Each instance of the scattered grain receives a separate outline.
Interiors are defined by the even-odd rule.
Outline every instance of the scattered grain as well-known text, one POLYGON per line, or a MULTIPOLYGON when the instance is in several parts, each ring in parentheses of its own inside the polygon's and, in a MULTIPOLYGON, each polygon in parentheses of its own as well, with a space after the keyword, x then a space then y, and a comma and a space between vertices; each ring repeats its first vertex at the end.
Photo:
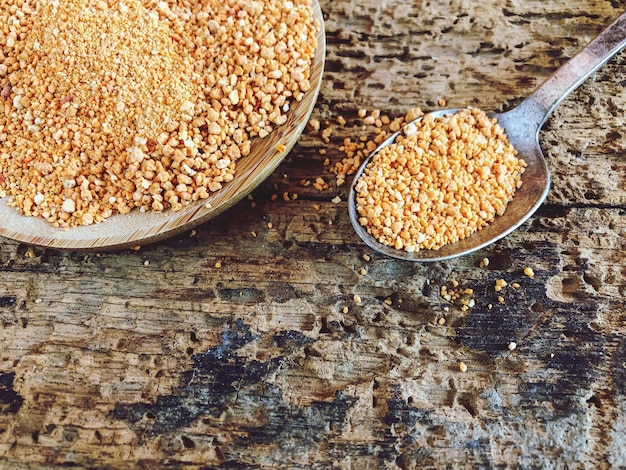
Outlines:
POLYGON ((508 347, 509 351, 512 351, 516 349, 517 347, 517 343, 512 341, 512 342, 509 343, 508 347))
MULTIPOLYGON (((364 159, 368 156, 393 132, 400 130, 403 124, 423 115, 421 109, 416 107, 409 110, 406 116, 394 119, 393 121, 387 116, 381 116, 380 110, 375 110, 367 117, 367 110, 363 109, 358 111, 359 118, 364 119, 364 124, 375 125, 374 135, 359 135, 356 141, 349 138, 344 139, 343 143, 338 149, 344 154, 344 158, 330 169, 336 175, 337 187, 344 184, 347 176, 354 174, 358 169, 364 159), (382 129, 383 124, 390 127, 387 129, 382 129)), ((365 131, 372 129, 366 125, 361 129, 365 131)))
POLYGON ((424 115, 423 111, 418 107, 413 107, 408 110, 405 116, 404 121, 408 123, 412 122, 421 117, 424 115))
POLYGON ((325 143, 329 143, 331 138, 333 134, 333 130, 331 127, 327 127, 329 128, 324 129, 321 134, 322 138, 323 139, 325 143))
POLYGON ((320 130, 321 126, 320 120, 312 118, 308 121, 308 127, 314 131, 317 132, 320 130))
POLYGON ((536 275, 535 274, 533 269, 529 267, 525 267, 523 271, 526 276, 530 278, 532 278, 536 275))
POLYGON ((318 177, 313 184, 314 188, 318 190, 318 191, 322 191, 329 188, 329 184, 322 178, 318 177))
POLYGON ((375 123, 375 119, 372 115, 368 116, 363 119, 363 123, 366 125, 372 125, 375 123))
POLYGON ((451 287, 444 285, 440 286, 440 294, 442 298, 456 306, 460 307, 461 311, 465 312, 472 308, 474 308, 476 304, 474 297, 473 299, 474 289, 459 287, 459 282, 455 280, 450 281, 451 287))
POLYGON ((506 281, 503 279, 497 279, 495 283, 495 288, 494 288, 496 292, 500 292, 502 289, 508 285, 506 281))
POLYGON ((467 372, 468 368, 468 367, 464 362, 460 362, 458 366, 459 366, 459 370, 462 372, 467 372))

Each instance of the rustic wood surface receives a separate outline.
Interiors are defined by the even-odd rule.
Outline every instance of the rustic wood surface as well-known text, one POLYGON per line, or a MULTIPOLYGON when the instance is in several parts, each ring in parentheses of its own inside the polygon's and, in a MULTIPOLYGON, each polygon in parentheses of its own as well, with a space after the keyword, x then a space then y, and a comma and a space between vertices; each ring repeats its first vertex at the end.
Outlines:
POLYGON ((496 245, 464 258, 429 265, 395 261, 373 253, 353 234, 346 205, 347 184, 337 187, 328 167, 342 159, 341 141, 373 133, 356 114, 361 107, 400 117, 412 106, 435 110, 443 98, 449 106, 474 105, 491 111, 513 106, 626 8, 621 0, 516 0, 322 1, 329 46, 324 84, 313 116, 333 132, 327 144, 320 132, 309 129, 279 169, 245 201, 195 231, 139 249, 99 253, 78 253, 31 247, 5 239, 0 240, 0 468, 283 468, 288 469, 539 468, 618 468, 626 466, 626 96, 626 53, 619 54, 561 105, 547 123, 540 137, 553 175, 553 187, 545 204, 526 225, 496 245), (473 308, 463 309, 461 299, 451 302, 441 296, 440 288, 473 289, 473 308), (330 187, 321 191, 300 182, 323 177, 330 187), (493 288, 498 278, 510 284, 498 293, 493 288), (532 267, 535 277, 524 276, 524 267, 532 267))

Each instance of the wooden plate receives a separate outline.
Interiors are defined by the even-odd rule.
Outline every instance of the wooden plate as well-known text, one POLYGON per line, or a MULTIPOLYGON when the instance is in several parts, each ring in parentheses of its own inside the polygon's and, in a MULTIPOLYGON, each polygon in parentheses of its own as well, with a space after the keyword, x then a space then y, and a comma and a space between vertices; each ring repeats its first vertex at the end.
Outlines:
POLYGON ((317 35, 317 48, 313 60, 310 80, 311 88, 305 95, 302 101, 292 104, 286 123, 275 129, 266 139, 257 139, 253 144, 251 154, 238 160, 235 178, 208 199, 187 205, 181 211, 157 213, 134 211, 125 215, 115 215, 102 223, 68 229, 57 228, 42 218, 21 216, 16 209, 7 205, 8 197, 0 200, 0 236, 37 246, 74 250, 109 250, 144 245, 173 236, 199 225, 227 210, 249 194, 274 171, 293 147, 304 129, 314 108, 321 85, 326 51, 325 32, 322 14, 318 1, 312 0, 313 18, 319 22, 320 30, 317 35), (283 151, 276 150, 280 143, 285 147, 283 151))

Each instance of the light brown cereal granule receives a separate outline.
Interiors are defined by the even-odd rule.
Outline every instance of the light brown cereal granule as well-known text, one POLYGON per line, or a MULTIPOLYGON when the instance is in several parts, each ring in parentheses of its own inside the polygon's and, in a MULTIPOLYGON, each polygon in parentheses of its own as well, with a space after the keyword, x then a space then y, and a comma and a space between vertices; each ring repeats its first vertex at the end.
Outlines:
POLYGON ((135 208, 146 211, 175 210, 192 201, 207 198, 234 177, 237 160, 250 153, 252 139, 265 137, 286 120, 290 105, 310 89, 310 71, 319 25, 314 24, 309 0, 203 0, 124 0, 117 2, 101 0, 0 0, 0 197, 11 196, 10 204, 26 215, 43 217, 57 226, 69 227, 100 222, 116 213, 126 213, 135 208))
POLYGON ((329 188, 329 184, 322 178, 318 177, 313 185, 315 189, 319 190, 317 191, 322 191, 329 188))
POLYGON ((371 115, 364 118, 363 123, 366 125, 374 125, 375 123, 375 118, 371 115))
POLYGON ((506 206, 521 183, 521 176, 525 169, 526 163, 516 157, 517 153, 508 141, 502 128, 482 111, 477 109, 464 109, 454 114, 439 118, 428 115, 416 123, 409 123, 394 143, 384 148, 373 157, 356 184, 356 207, 360 216, 359 221, 380 243, 410 252, 426 249, 436 249, 464 238, 479 230, 505 211, 506 206))
POLYGON ((424 115, 424 112, 418 107, 413 107, 407 111, 407 113, 405 117, 405 121, 408 123, 415 121, 415 120, 424 115))
POLYGON ((320 130, 321 124, 319 120, 317 119, 312 118, 308 121, 307 125, 309 128, 316 132, 317 132, 320 130))
POLYGON ((502 289, 508 285, 506 281, 503 279, 498 279, 495 281, 495 285, 494 289, 496 292, 500 292, 502 289))

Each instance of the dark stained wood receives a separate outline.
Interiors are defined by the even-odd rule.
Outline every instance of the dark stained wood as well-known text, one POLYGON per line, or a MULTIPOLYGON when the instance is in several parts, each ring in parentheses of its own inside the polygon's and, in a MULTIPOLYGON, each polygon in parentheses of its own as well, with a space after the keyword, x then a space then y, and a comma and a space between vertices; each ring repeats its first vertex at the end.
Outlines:
POLYGON ((618 468, 626 466, 626 213, 626 53, 616 57, 555 110, 540 136, 553 176, 553 187, 543 208, 514 234, 478 253, 447 262, 415 265, 373 254, 352 232, 345 203, 348 184, 338 187, 324 160, 339 162, 342 139, 374 134, 356 115, 360 107, 400 117, 412 106, 435 110, 441 98, 450 106, 473 105, 489 110, 512 107, 623 10, 622 2, 597 0, 553 1, 322 1, 328 40, 328 59, 323 88, 313 117, 334 130, 329 144, 310 128, 282 165, 249 199, 194 231, 137 250, 97 253, 78 253, 36 248, 0 239, 0 468, 271 468, 300 469, 531 468, 618 468), (440 289, 472 289, 472 308, 442 298, 440 289), (331 185, 323 192, 300 183, 322 177, 331 185), (498 278, 509 283, 500 293, 493 289, 498 278), (535 277, 524 276, 525 267, 533 268, 535 277))

